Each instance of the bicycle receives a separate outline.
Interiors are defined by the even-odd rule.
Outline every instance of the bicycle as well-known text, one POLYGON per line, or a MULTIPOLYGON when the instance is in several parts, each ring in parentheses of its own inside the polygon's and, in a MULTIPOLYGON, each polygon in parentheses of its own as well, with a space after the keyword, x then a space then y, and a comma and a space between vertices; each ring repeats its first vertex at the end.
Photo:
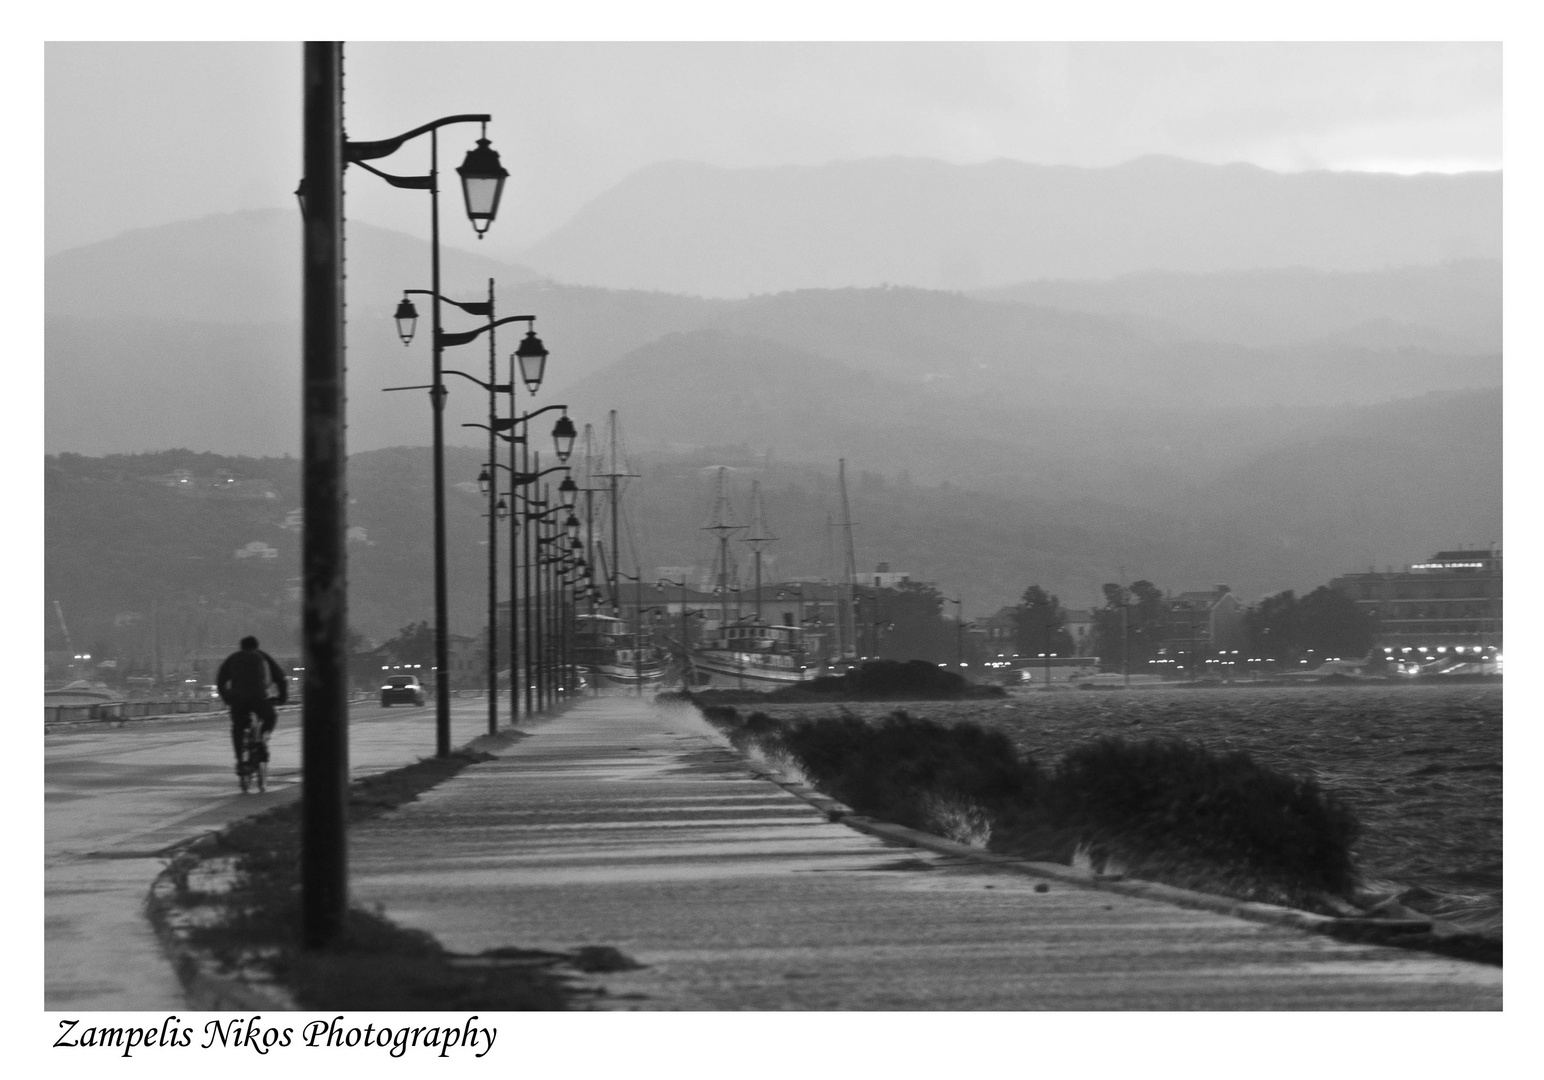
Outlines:
POLYGON ((265 792, 269 758, 267 742, 262 730, 262 721, 254 712, 248 714, 242 740, 240 754, 237 764, 238 779, 243 793, 248 792, 254 778, 259 793, 265 792))

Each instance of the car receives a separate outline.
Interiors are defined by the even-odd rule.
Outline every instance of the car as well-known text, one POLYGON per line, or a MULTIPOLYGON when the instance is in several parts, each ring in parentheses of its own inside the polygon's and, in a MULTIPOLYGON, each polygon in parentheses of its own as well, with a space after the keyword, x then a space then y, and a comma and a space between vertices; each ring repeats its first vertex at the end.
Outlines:
POLYGON ((425 701, 423 689, 417 677, 410 675, 388 676, 385 683, 381 688, 381 705, 386 708, 395 703, 406 703, 418 706, 424 705, 425 701))

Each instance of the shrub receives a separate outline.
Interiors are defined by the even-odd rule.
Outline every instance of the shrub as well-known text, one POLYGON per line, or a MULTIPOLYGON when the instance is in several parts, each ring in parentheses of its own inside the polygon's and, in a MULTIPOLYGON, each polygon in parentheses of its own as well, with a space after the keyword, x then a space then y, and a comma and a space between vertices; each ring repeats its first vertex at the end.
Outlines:
POLYGON ((877 696, 960 696, 966 691, 967 681, 963 676, 922 660, 897 661, 891 660, 866 661, 842 677, 847 683, 846 693, 877 696))
POLYGON ((974 724, 943 725, 897 711, 872 727, 855 717, 799 721, 785 727, 779 743, 827 793, 864 813, 920 829, 933 823, 928 801, 938 799, 977 806, 989 814, 1007 809, 1010 804, 1034 800, 1039 774, 1032 759, 1020 759, 1005 734, 986 731, 974 724))
POLYGON ((1042 811, 1051 826, 1134 863, 1167 856, 1182 862, 1201 862, 1272 882, 1297 896, 1304 888, 1342 895, 1356 884, 1351 849, 1359 824, 1346 806, 1311 780, 1294 778, 1257 764, 1244 752, 1215 753, 1199 745, 1169 738, 1130 743, 1110 736, 1076 746, 1063 758, 1046 786, 1042 811))
POLYGON ((979 843, 989 836, 992 851, 1067 862, 1077 849, 1087 853, 1096 869, 1120 866, 1138 876, 1265 901, 1316 907, 1322 894, 1348 895, 1356 885, 1351 849, 1359 822, 1342 802, 1310 780, 1294 778, 1257 764, 1243 752, 1215 753, 1200 745, 1176 740, 1127 741, 1106 737, 1075 746, 1049 775, 1031 757, 1018 755, 1007 736, 970 723, 946 725, 897 711, 872 724, 847 713, 834 717, 788 721, 757 712, 741 719, 730 706, 705 709, 739 747, 751 747, 771 759, 790 759, 817 787, 862 814, 979 843))

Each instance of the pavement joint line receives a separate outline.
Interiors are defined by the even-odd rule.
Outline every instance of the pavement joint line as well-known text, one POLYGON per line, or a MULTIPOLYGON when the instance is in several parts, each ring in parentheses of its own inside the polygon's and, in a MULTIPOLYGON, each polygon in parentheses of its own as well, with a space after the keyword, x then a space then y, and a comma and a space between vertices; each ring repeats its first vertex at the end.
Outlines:
MULTIPOLYGON (((191 946, 179 928, 189 918, 176 901, 171 862, 184 853, 202 858, 215 851, 223 826, 168 845, 157 854, 169 863, 155 878, 144 902, 144 912, 185 993, 190 1007, 203 1011, 298 1011, 300 1006, 283 986, 242 970, 226 974, 218 970, 212 958, 191 946)), ((532 735, 512 724, 492 734, 485 733, 454 749, 451 753, 490 752, 495 748, 504 748, 532 735)), ((523 722, 551 721, 565 709, 521 718, 523 722)), ((269 807, 254 807, 254 816, 269 807)), ((202 720, 212 714, 196 714, 202 720)), ((350 783, 360 777, 350 776, 350 783)))
POLYGON ((757 777, 768 780, 825 813, 829 820, 885 840, 1086 889, 1103 891, 1236 917, 1244 920, 1326 934, 1342 929, 1377 927, 1389 930, 1428 930, 1434 925, 1427 919, 1401 920, 1372 917, 1331 916, 1255 901, 1246 901, 1119 875, 1104 875, 1071 867, 989 852, 919 830, 861 815, 838 801, 782 773, 745 760, 757 777))

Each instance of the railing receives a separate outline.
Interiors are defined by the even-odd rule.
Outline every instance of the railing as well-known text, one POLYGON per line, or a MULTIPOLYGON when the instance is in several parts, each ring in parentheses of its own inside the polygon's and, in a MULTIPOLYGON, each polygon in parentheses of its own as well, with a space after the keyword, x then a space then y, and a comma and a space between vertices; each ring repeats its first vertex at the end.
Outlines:
MULTIPOLYGON (((61 724, 99 722, 120 723, 130 720, 147 720, 189 714, 227 713, 227 705, 215 699, 184 699, 180 700, 133 700, 76 704, 44 705, 44 726, 61 724)), ((375 700, 379 690, 356 691, 350 693, 350 702, 375 700)), ((486 696, 486 689, 452 690, 452 697, 478 698, 486 696)), ((299 700, 294 698, 283 708, 290 709, 298 708, 299 700)))
POLYGON ((225 709, 220 701, 195 699, 191 700, 145 700, 53 705, 44 705, 44 724, 89 721, 116 721, 182 714, 205 713, 225 709))

